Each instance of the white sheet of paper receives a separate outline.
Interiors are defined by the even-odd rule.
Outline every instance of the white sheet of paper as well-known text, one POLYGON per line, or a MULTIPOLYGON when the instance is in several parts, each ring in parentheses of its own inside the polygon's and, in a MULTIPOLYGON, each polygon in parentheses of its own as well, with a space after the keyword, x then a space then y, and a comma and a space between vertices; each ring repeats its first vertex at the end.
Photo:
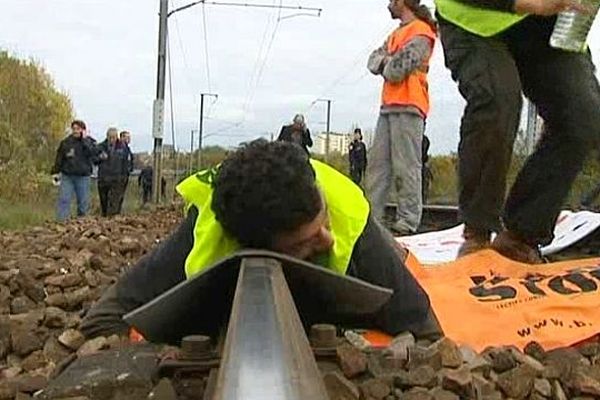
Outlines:
MULTIPOLYGON (((459 249, 464 241, 463 235, 464 225, 459 225, 449 229, 410 236, 400 237, 395 239, 412 252, 422 264, 431 265, 455 261, 459 249)), ((576 243, 590 234, 600 227, 600 214, 588 211, 575 212, 569 211, 562 211, 558 219, 554 231, 555 237, 552 243, 542 248, 542 254, 547 255, 556 253, 576 243)))

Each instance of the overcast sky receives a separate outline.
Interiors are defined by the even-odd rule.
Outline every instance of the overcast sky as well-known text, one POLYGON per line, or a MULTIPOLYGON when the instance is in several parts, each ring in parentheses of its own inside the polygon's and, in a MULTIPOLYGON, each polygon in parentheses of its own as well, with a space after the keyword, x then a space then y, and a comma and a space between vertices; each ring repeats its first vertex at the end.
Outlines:
MULTIPOLYGON (((287 18, 295 13, 272 10, 200 5, 172 16, 169 21, 173 97, 177 148, 190 148, 190 130, 198 128, 199 92, 219 93, 218 102, 207 99, 206 144, 234 145, 243 140, 278 133, 282 124, 288 123, 296 112, 304 112, 312 132, 325 130, 325 103, 313 103, 316 98, 332 98, 332 130, 346 132, 355 123, 370 131, 376 123, 381 81, 366 72, 366 59, 371 50, 380 45, 396 24, 389 19, 386 0, 283 0, 283 4, 324 8, 321 17, 298 16, 287 18)), ((151 111, 156 85, 156 62, 159 0, 3 0, 0 15, 0 46, 22 57, 31 57, 42 63, 56 80, 57 85, 71 96, 78 117, 85 120, 95 136, 101 138, 109 125, 133 131, 133 148, 138 151, 151 149, 151 111)), ((437 46, 430 72, 432 108, 427 127, 434 154, 455 151, 458 141, 458 129, 463 103, 443 64, 442 50, 437 46)), ((600 56, 600 25, 597 21, 592 31, 591 48, 596 61, 600 56)), ((170 108, 166 107, 165 142, 171 143, 170 108)), ((191 0, 172 0, 171 8, 187 4, 191 0)), ((278 0, 255 0, 269 4, 279 4, 278 0)))

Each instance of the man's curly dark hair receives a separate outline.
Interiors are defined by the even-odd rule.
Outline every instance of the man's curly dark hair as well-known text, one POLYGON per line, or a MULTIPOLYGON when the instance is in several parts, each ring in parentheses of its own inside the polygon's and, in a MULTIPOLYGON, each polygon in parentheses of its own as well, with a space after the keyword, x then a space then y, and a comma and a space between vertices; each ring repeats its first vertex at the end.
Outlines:
POLYGON ((315 173, 306 154, 298 145, 287 142, 270 142, 263 139, 259 139, 243 145, 223 162, 215 176, 212 208, 223 228, 235 238, 243 247, 269 249, 276 235, 290 231, 314 220, 322 208, 321 196, 316 185, 315 173))

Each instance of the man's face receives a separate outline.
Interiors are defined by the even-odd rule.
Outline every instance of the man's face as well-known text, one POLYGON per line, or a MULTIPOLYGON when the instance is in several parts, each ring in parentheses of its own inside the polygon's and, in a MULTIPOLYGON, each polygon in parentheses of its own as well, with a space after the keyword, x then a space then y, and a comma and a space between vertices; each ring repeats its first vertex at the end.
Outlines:
POLYGON ((401 11, 404 5, 404 0, 390 0, 389 2, 388 9, 393 19, 399 19, 401 15, 401 11))
POLYGON ((83 132, 83 129, 77 124, 73 124, 71 127, 72 131, 72 135, 76 137, 81 137, 83 132))
POLYGON ((281 234, 276 238, 272 250, 303 260, 308 260, 321 254, 328 252, 333 246, 334 240, 330 230, 329 220, 326 206, 324 205, 316 218, 312 221, 292 231, 281 234))
POLYGON ((354 140, 358 141, 361 140, 361 134, 359 133, 355 133, 354 136, 354 140))
POLYGON ((131 140, 130 135, 129 133, 125 133, 121 135, 121 141, 128 145, 129 145, 131 140))
POLYGON ((118 138, 118 134, 115 132, 110 132, 108 135, 108 141, 110 144, 114 144, 116 143, 118 138))

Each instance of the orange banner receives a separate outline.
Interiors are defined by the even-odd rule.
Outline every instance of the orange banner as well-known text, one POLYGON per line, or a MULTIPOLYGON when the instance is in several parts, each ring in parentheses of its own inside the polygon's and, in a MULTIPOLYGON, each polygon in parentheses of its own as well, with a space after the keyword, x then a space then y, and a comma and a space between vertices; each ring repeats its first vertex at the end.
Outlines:
POLYGON ((453 262, 424 268, 412 254, 407 261, 409 268, 429 295, 433 308, 446 335, 458 343, 467 344, 479 352, 489 346, 514 345, 522 348, 531 341, 536 341, 548 349, 571 345, 589 338, 600 332, 600 259, 596 258, 532 266, 506 259, 490 249, 457 260, 453 262))

